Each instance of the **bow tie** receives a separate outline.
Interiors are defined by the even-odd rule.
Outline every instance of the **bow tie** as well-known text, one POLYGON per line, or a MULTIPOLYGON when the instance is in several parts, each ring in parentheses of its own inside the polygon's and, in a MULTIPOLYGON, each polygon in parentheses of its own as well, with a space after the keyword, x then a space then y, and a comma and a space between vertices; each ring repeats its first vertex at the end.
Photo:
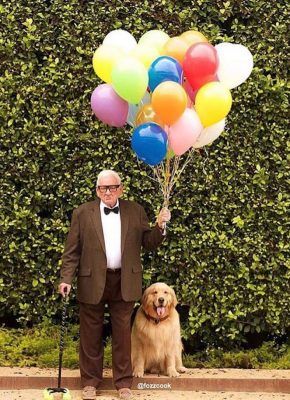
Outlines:
POLYGON ((117 206, 113 208, 104 207, 104 211, 105 215, 107 215, 111 212, 116 213, 114 214, 118 214, 119 212, 119 207, 117 206))

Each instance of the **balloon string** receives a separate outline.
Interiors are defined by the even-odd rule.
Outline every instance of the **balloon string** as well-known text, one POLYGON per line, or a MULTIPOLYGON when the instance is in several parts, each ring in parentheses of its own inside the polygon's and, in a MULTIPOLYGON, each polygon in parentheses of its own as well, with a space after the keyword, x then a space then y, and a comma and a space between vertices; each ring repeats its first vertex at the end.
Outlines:
MULTIPOLYGON (((163 207, 169 208, 169 202, 173 188, 178 181, 182 173, 194 154, 195 149, 191 149, 181 166, 181 156, 176 156, 171 159, 167 156, 166 160, 154 167, 152 167, 153 172, 162 194, 163 196, 163 207)), ((166 234, 167 223, 163 223, 164 234, 166 234)))

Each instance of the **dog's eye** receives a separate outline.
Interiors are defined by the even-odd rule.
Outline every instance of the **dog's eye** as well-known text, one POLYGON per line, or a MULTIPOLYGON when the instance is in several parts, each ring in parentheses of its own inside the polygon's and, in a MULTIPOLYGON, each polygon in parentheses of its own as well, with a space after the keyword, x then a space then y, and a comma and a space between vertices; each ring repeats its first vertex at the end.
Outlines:
POLYGON ((154 294, 157 294, 159 292, 155 291, 154 290, 154 294))
POLYGON ((166 294, 168 294, 168 292, 166 291, 163 292, 166 294))

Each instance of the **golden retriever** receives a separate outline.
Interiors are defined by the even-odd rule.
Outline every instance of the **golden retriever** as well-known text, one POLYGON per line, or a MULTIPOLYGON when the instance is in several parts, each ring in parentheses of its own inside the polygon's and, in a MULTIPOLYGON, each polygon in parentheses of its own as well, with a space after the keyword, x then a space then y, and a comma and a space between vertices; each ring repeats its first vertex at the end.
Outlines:
POLYGON ((132 345, 132 359, 133 375, 136 377, 143 377, 144 372, 161 373, 168 375, 170 377, 177 377, 181 373, 185 372, 186 368, 182 364, 182 347, 179 316, 175 308, 177 304, 177 300, 174 290, 164 283, 155 283, 146 289, 143 295, 140 306, 136 314, 132 329, 131 341, 132 345))

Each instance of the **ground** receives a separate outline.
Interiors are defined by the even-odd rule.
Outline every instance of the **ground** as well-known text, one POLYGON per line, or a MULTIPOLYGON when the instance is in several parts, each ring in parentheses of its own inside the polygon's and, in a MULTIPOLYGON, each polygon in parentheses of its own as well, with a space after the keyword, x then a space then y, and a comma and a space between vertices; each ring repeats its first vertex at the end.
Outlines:
MULTIPOLYGON (((290 394, 268 393, 253 393, 246 392, 247 388, 245 388, 245 392, 223 392, 189 391, 151 390, 153 391, 140 389, 134 391, 134 396, 135 400, 290 400, 290 394)), ((253 370, 223 369, 193 369, 182 375, 183 377, 214 378, 229 378, 276 379, 290 379, 290 370, 253 370)), ((39 377, 46 376, 57 376, 57 369, 23 368, 15 368, 0 367, 0 377, 11 376, 15 377, 20 376, 24 377, 29 376, 39 377)), ((0 400, 42 400, 42 390, 37 389, 31 390, 0 390, 0 400)), ((99 391, 98 399, 103 400, 113 400, 118 399, 117 392, 112 390, 99 391)), ((70 377, 79 377, 79 370, 62 369, 63 376, 70 377)), ((81 394, 80 390, 71 390, 72 400, 81 400, 81 394)), ((111 370, 104 370, 104 377, 111 377, 111 370)), ((54 399, 57 400, 57 395, 54 399)))
MULTIPOLYGON (((214 392, 173 391, 163 391, 134 391, 134 396, 135 400, 290 400, 290 394, 251 393, 243 392, 244 393, 222 392, 218 393, 214 392)), ((42 390, 26 390, 12 391, 0 390, 0 400, 42 400, 42 390)), ((98 400, 117 400, 118 398, 115 391, 104 391, 99 393, 98 400)), ((81 400, 81 391, 71 391, 72 397, 73 400, 81 400)))

